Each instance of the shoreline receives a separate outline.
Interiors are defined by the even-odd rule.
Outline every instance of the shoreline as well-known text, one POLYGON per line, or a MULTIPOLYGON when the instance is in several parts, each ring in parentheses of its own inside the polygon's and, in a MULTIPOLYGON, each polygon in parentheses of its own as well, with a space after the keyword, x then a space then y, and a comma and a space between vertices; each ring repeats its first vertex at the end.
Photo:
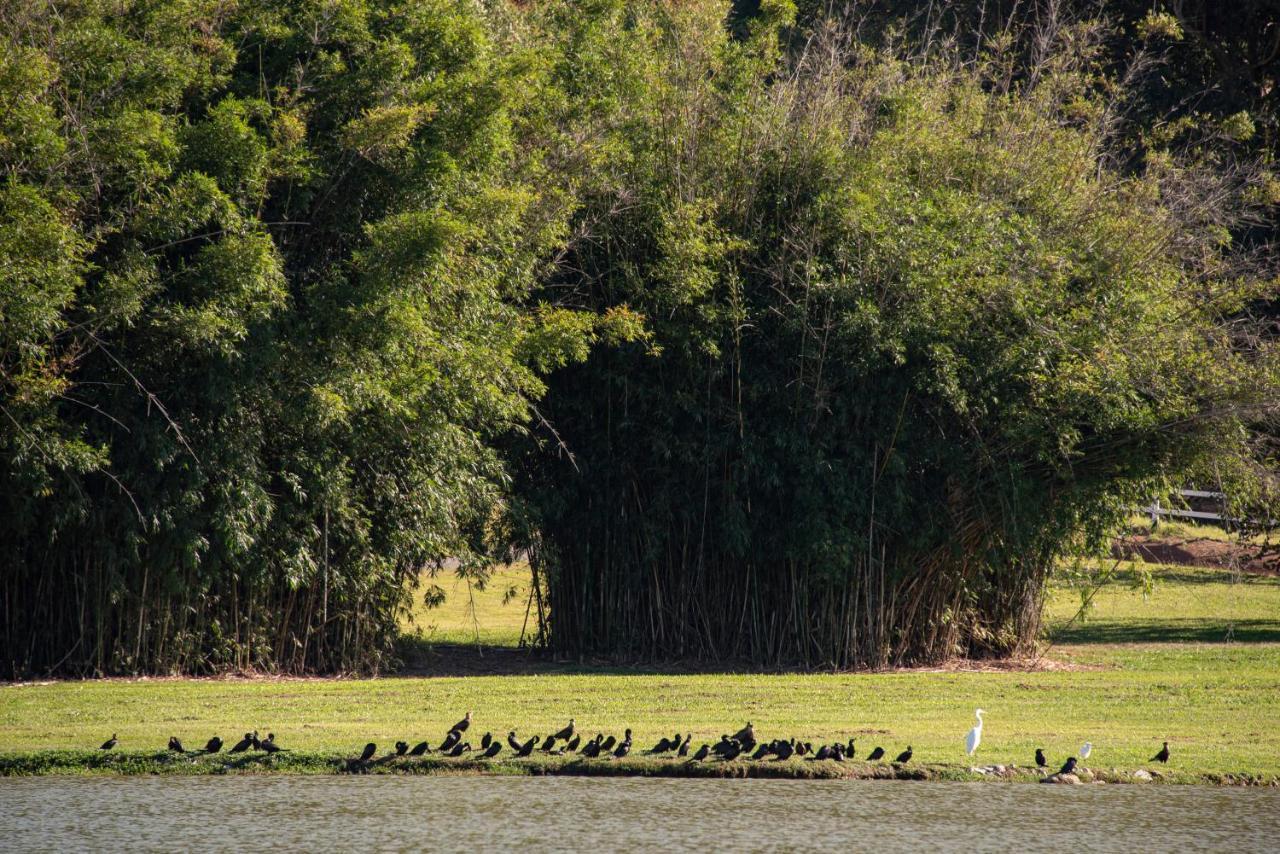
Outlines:
MULTIPOLYGON (((1021 783, 1043 783, 1050 774, 1034 767, 1007 765, 968 765, 933 763, 896 764, 800 759, 782 761, 710 760, 700 763, 682 759, 641 756, 620 760, 574 757, 540 757, 481 760, 432 757, 385 757, 360 765, 345 754, 311 751, 233 756, 225 754, 211 756, 150 751, 45 750, 0 753, 0 778, 50 776, 250 776, 268 774, 309 775, 334 774, 512 776, 662 777, 695 779, 874 780, 1021 783)), ((1079 785, 1187 785, 1280 788, 1280 775, 1240 773, 1198 773, 1167 769, 1081 768, 1077 772, 1079 785)))

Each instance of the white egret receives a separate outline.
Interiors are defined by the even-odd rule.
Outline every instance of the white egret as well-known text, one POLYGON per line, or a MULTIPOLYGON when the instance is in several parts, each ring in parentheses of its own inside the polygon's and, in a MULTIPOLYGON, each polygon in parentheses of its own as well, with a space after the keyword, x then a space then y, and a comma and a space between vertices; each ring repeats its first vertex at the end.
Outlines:
POLYGON ((972 757, 980 743, 983 726, 983 721, 982 716, 985 711, 979 708, 975 713, 977 719, 977 723, 969 732, 966 738, 966 754, 972 757))
POLYGON ((1092 746, 1091 742, 1085 742, 1082 747, 1080 751, 1080 759, 1087 759, 1090 755, 1092 750, 1092 746))

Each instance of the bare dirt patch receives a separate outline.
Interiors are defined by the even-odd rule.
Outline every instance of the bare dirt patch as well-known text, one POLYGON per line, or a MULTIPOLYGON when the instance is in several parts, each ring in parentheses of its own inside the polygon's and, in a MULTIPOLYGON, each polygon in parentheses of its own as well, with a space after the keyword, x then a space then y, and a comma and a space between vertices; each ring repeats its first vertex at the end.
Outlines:
POLYGON ((1112 546, 1112 553, 1115 558, 1130 560, 1138 559, 1155 563, 1234 570, 1263 575, 1280 575, 1280 550, 1276 546, 1266 547, 1254 544, 1229 542, 1204 538, 1182 539, 1166 539, 1143 535, 1131 535, 1116 540, 1112 546))

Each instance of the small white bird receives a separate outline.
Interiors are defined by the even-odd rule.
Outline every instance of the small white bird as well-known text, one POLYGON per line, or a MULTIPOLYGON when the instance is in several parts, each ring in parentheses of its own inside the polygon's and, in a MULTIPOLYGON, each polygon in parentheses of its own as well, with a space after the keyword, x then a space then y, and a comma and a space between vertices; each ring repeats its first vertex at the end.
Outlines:
POLYGON ((977 723, 969 732, 966 738, 966 754, 972 757, 980 743, 983 726, 983 721, 982 716, 985 711, 979 708, 975 713, 977 719, 977 723))
POLYGON ((1092 746, 1091 742, 1085 742, 1082 747, 1080 751, 1080 759, 1087 759, 1090 755, 1092 750, 1092 746))

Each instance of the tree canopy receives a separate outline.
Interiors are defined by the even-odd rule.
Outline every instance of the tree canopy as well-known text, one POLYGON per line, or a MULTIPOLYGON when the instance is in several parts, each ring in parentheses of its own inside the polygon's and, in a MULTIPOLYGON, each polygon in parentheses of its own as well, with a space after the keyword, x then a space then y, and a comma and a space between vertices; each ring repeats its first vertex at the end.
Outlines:
POLYGON ((844 665, 1010 650, 1034 638, 1045 576, 1069 545, 1101 541, 1126 505, 1196 470, 1243 471, 1258 460, 1256 433, 1277 403, 1273 330, 1252 320, 1277 294, 1266 251, 1279 193, 1257 145, 1275 134, 1265 95, 1243 106, 1225 98, 1171 122, 1142 87, 1181 22, 1149 16, 1121 30, 1078 15, 977 30, 983 38, 939 38, 900 2, 863 28, 838 5, 598 0, 520 4, 442 0, 0 0, 0 548, 0 647, 6 672, 204 672, 223 669, 376 670, 391 663, 398 619, 422 574, 452 557, 474 579, 516 548, 528 548, 550 610, 544 640, 560 649, 649 656, 702 655, 844 665))

